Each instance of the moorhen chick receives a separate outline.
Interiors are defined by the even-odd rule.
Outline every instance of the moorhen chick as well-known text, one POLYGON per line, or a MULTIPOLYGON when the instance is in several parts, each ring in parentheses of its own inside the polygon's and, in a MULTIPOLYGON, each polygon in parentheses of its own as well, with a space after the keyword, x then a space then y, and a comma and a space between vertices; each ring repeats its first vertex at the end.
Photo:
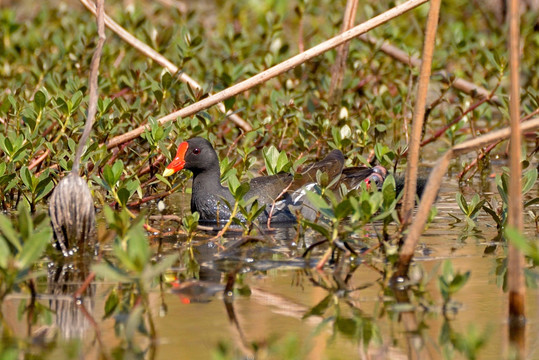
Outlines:
MULTIPOLYGON (((294 176, 288 173, 282 173, 254 178, 250 182, 250 190, 245 196, 246 201, 256 196, 260 206, 267 206, 257 220, 267 221, 273 202, 277 200, 271 218, 271 223, 295 222, 296 218, 289 207, 299 208, 303 203, 306 191, 314 188, 316 184, 316 174, 318 170, 327 174, 330 180, 340 175, 349 189, 358 188, 361 182, 365 182, 369 185, 374 184, 380 188, 387 173, 385 168, 378 166, 372 168, 364 167, 347 168, 343 170, 344 157, 341 151, 333 150, 322 160, 311 165, 300 173, 294 176)), ((198 136, 181 143, 175 157, 165 170, 162 176, 169 176, 184 168, 193 172, 191 207, 191 212, 199 212, 201 222, 210 222, 227 221, 230 217, 232 212, 222 199, 226 200, 232 207, 235 202, 233 196, 227 187, 221 185, 219 160, 216 152, 209 141, 198 136)), ((241 214, 235 215, 242 220, 241 214)))

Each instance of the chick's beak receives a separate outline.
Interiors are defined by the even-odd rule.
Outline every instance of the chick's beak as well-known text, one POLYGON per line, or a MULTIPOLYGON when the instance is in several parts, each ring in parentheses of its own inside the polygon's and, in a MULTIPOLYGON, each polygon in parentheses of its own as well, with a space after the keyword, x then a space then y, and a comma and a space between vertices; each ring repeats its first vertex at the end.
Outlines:
POLYGON ((185 159, 185 154, 188 148, 188 144, 187 142, 183 142, 179 145, 177 153, 175 157, 171 163, 167 166, 163 174, 164 177, 170 176, 178 171, 182 170, 184 167, 186 162, 185 159))

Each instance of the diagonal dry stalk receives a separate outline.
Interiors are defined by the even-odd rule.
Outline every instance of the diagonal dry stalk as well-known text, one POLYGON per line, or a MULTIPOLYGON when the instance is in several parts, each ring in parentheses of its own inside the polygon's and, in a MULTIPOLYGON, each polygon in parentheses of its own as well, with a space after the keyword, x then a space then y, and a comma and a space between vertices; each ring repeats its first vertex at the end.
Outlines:
MULTIPOLYGON (((149 46, 132 35, 107 15, 105 15, 105 25, 137 50, 170 71, 173 74, 177 74, 180 70, 179 68, 163 56, 149 46)), ((250 124, 236 114, 232 114, 227 116, 240 128, 245 131, 251 131, 252 129, 250 124)), ((182 72, 178 74, 178 78, 193 89, 197 90, 201 90, 202 86, 188 75, 182 72)), ((96 15, 96 9, 94 4, 89 0, 81 0, 79 1, 90 11, 96 15)), ((220 103, 217 105, 220 111, 227 114, 224 104, 220 103)))
MULTIPOLYGON (((347 42, 337 47, 337 57, 331 69, 332 74, 328 98, 329 98, 329 103, 333 105, 338 105, 342 91, 342 84, 346 67, 346 60, 347 60, 350 42, 347 42)), ((357 11, 358 4, 358 0, 347 0, 345 11, 344 13, 341 34, 353 27, 357 11)))
POLYGON ((435 39, 439 16, 441 0, 431 0, 430 7, 426 27, 423 53, 420 72, 416 101, 413 116, 411 138, 408 147, 408 151, 406 175, 401 215, 402 221, 405 227, 411 222, 412 216, 412 210, 415 202, 417 178, 419 154, 420 143, 425 111, 427 94, 431 71, 432 60, 435 43, 435 39))
MULTIPOLYGON (((429 0, 409 0, 347 31, 321 43, 270 68, 252 77, 223 90, 200 101, 163 117, 156 121, 160 124, 164 124, 173 120, 193 115, 216 104, 266 82, 271 79, 308 61, 313 58, 322 54, 350 40, 407 12, 428 1, 429 0)), ((113 138, 107 143, 107 148, 112 148, 140 136, 150 125, 143 125, 125 134, 120 135, 113 138)))
POLYGON ((97 0, 97 15, 98 39, 95 51, 93 55, 90 67, 89 84, 89 100, 88 111, 84 130, 78 145, 70 174, 62 179, 55 188, 49 202, 49 212, 55 236, 55 246, 66 256, 72 255, 80 249, 92 245, 96 237, 95 214, 93 199, 87 184, 78 174, 82 153, 91 131, 97 109, 98 95, 98 83, 99 65, 103 47, 106 38, 104 20, 104 0, 97 0))
POLYGON ((98 92, 98 83, 99 65, 102 52, 106 37, 105 33, 104 16, 104 0, 98 0, 98 9, 103 12, 103 13, 96 14, 97 18, 98 34, 98 39, 95 51, 92 58, 89 79, 89 102, 86 122, 82 136, 79 140, 79 144, 76 153, 72 169, 73 173, 78 174, 81 156, 87 140, 91 132, 96 112, 97 112, 98 92))
MULTIPOLYGON (((509 106, 511 134, 510 139, 510 174, 508 194, 508 226, 523 232, 523 210, 521 186, 521 141, 520 106, 519 63, 519 21, 520 13, 518 0, 511 0, 509 12, 510 93, 510 102, 509 106)), ((524 275, 525 259, 523 254, 515 247, 513 243, 509 241, 508 260, 508 272, 509 322, 509 336, 518 353, 518 358, 525 359, 525 282, 524 275)))
MULTIPOLYGON (((383 42, 370 34, 364 34, 359 37, 360 40, 373 45, 379 46, 379 50, 399 61, 410 66, 417 67, 421 67, 421 59, 415 56, 409 54, 384 40, 383 42)), ((491 95, 491 91, 462 78, 455 77, 450 83, 452 87, 467 94, 475 97, 476 96, 482 99, 488 98, 488 101, 497 104, 501 104, 501 103, 497 96, 491 95)), ((450 79, 450 74, 445 71, 436 72, 441 75, 446 79, 450 79)))
MULTIPOLYGON (((507 127, 464 142, 455 146, 446 152, 437 162, 430 175, 415 217, 413 223, 410 225, 408 234, 399 254, 399 259, 395 274, 396 277, 404 277, 408 274, 408 269, 421 234, 427 221, 428 215, 433 204, 441 184, 444 175, 446 174, 451 158, 480 148, 494 142, 508 138, 511 133, 511 128, 507 127)), ((539 129, 539 118, 535 118, 525 122, 521 126, 521 131, 529 131, 539 129)))

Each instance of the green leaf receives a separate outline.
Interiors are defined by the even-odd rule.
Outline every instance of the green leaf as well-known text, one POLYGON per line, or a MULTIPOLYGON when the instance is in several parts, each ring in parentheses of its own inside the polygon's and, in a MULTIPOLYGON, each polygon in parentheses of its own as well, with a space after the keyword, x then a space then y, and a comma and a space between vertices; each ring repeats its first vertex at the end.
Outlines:
POLYGON ((0 215, 0 230, 9 243, 13 246, 14 246, 17 251, 20 252, 22 248, 22 245, 10 219, 8 219, 5 215, 1 214, 0 215))
POLYGON ((235 174, 231 174, 228 178, 228 186, 231 193, 235 195, 236 191, 240 186, 241 185, 238 179, 235 174))
POLYGON ((45 227, 42 231, 38 233, 34 233, 24 244, 21 251, 17 257, 17 261, 20 269, 27 269, 36 261, 42 256, 45 249, 50 242, 52 238, 52 229, 49 227, 45 227))
POLYGON ((111 316, 112 315, 119 304, 119 298, 116 290, 114 289, 113 289, 107 298, 105 304, 104 308, 105 314, 103 315, 103 319, 105 319, 111 316))
POLYGON ((150 257, 150 253, 149 244, 142 226, 142 222, 143 218, 140 218, 138 223, 133 226, 129 230, 127 234, 128 238, 128 245, 127 249, 128 255, 132 261, 136 264, 138 269, 143 269, 147 263, 150 257))
POLYGON ((51 177, 47 177, 39 182, 36 187, 35 192, 37 195, 35 200, 36 202, 40 200, 47 195, 53 190, 54 186, 54 184, 51 177))
POLYGON ((169 254, 162 259, 156 264, 152 266, 148 267, 147 271, 145 272, 144 277, 146 281, 150 281, 156 277, 163 274, 167 270, 171 268, 174 263, 178 260, 179 254, 169 254))
POLYGON ((167 70, 163 75, 161 79, 161 85, 163 90, 169 89, 172 82, 172 77, 171 75, 167 70))
POLYGON ((534 168, 526 172, 523 177, 522 193, 525 194, 530 190, 532 189, 537 180, 538 174, 537 169, 534 168))
POLYGON ((467 203, 463 195, 460 192, 456 194, 456 200, 459 207, 464 214, 468 215, 469 213, 467 203))
POLYGON ((279 151, 273 145, 263 151, 263 152, 265 164, 268 175, 273 175, 277 173, 276 169, 279 156, 279 151))
POLYGON ((450 281, 452 280, 454 273, 452 262, 450 260, 446 260, 443 262, 442 269, 442 274, 444 278, 449 280, 450 281))
POLYGON ((327 239, 331 238, 330 237, 330 232, 327 228, 322 225, 312 222, 305 220, 304 221, 304 225, 311 228, 322 235, 327 239))
POLYGON ((29 210, 25 203, 21 202, 18 207, 17 212, 18 212, 19 230, 23 240, 23 242, 30 238, 30 236, 33 232, 33 225, 29 210))
POLYGON ((83 93, 79 90, 72 96, 71 101, 71 113, 74 113, 78 108, 83 98, 83 93))
POLYGON ((123 188, 119 189, 117 193, 120 204, 123 207, 125 207, 128 201, 131 194, 130 193, 126 188, 122 187, 123 188))
POLYGON ((236 101, 236 99, 235 97, 231 97, 225 100, 224 101, 225 108, 227 111, 232 109, 236 101))
POLYGON ((524 208, 525 208, 532 205, 537 204, 539 204, 539 197, 535 197, 537 198, 534 198, 526 202, 525 201, 524 208))
POLYGON ((34 192, 33 183, 33 177, 28 167, 24 166, 23 166, 20 171, 20 175, 22 180, 24 184, 32 193, 34 192))
POLYGON ((307 312, 303 317, 303 319, 307 318, 314 315, 315 316, 319 316, 323 315, 328 308, 330 306, 333 295, 329 294, 316 305, 307 312))
POLYGON ((285 151, 281 151, 283 152, 280 152, 277 160, 276 169, 277 173, 288 170, 287 168, 289 164, 289 161, 285 151))
POLYGON ((394 201, 395 200, 396 192, 395 180, 392 174, 389 174, 384 181, 382 187, 383 203, 385 208, 390 207, 390 206, 394 201))
POLYGON ((345 335, 350 336, 354 336, 357 334, 358 330, 358 324, 355 320, 350 318, 346 318, 338 316, 335 322, 336 328, 337 326, 338 331, 345 335))
POLYGON ((249 192, 250 188, 250 187, 249 183, 242 183, 236 190, 233 194, 236 200, 240 200, 244 198, 247 193, 249 192))
POLYGON ((0 176, 0 186, 2 186, 8 183, 16 177, 16 174, 7 174, 9 175, 0 176))
POLYGON ((331 219, 335 219, 335 215, 334 215, 333 211, 329 205, 323 198, 322 196, 314 192, 310 191, 306 191, 306 195, 308 200, 312 203, 315 208, 323 214, 331 219))
POLYGON ((451 294, 455 294, 457 292, 466 284, 469 279, 471 272, 469 271, 463 274, 458 273, 451 282, 449 289, 449 290, 451 294))
POLYGON ((144 307, 139 305, 130 311, 129 316, 126 323, 125 332, 126 337, 129 341, 133 341, 137 330, 141 326, 144 307))
POLYGON ((108 263, 102 262, 103 263, 94 264, 92 267, 92 271, 98 276, 108 280, 109 281, 117 282, 128 283, 132 282, 132 280, 129 276, 119 269, 114 267, 108 263))
POLYGON ((121 160, 117 160, 112 167, 112 172, 114 176, 114 184, 119 181, 123 171, 124 167, 124 165, 122 161, 121 160))
POLYGON ((45 107, 46 103, 46 97, 42 90, 38 90, 34 96, 34 101, 35 107, 38 112, 42 110, 45 107))
POLYGON ((483 205, 482 207, 484 211, 488 213, 493 219, 497 224, 497 225, 501 226, 502 224, 502 220, 494 210, 487 206, 483 205))
POLYGON ((534 243, 532 243, 524 237, 522 233, 516 229, 512 227, 508 226, 505 230, 505 234, 508 239, 523 253, 527 256, 531 257, 535 262, 539 262, 539 250, 538 246, 534 243))
POLYGON ((482 208, 486 201, 487 200, 483 199, 477 202, 478 203, 473 204, 473 207, 469 216, 472 217, 474 217, 481 208, 482 208))
POLYGON ((104 166, 103 173, 103 177, 105 181, 111 188, 114 187, 116 182, 113 180, 115 179, 113 171, 111 166, 107 164, 107 165, 104 166))
POLYGON ((11 252, 9 246, 7 242, 3 236, 0 236, 0 269, 6 269, 8 264, 11 252))
POLYGON ((172 187, 171 183, 167 180, 168 179, 159 174, 156 174, 155 176, 157 179, 165 184, 170 188, 172 187))
POLYGON ((334 209, 336 219, 343 219, 349 215, 351 213, 353 209, 350 203, 350 201, 346 200, 340 201, 334 209))

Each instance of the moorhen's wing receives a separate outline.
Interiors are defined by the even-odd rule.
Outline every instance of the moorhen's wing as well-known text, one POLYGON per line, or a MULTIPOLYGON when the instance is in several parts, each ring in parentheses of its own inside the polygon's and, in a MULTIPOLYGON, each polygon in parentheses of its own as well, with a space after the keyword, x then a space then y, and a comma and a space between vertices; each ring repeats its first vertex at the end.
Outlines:
POLYGON ((348 189, 354 189, 359 187, 361 183, 370 176, 373 172, 372 168, 364 166, 359 166, 357 167, 352 167, 343 169, 342 173, 342 177, 341 181, 346 185, 348 189))
POLYGON ((317 180, 316 176, 317 172, 326 173, 331 183, 331 180, 341 175, 344 164, 344 154, 339 150, 332 150, 324 159, 308 166, 295 176, 293 183, 290 188, 291 191, 295 191, 310 184, 316 184, 317 180))
POLYGON ((280 173, 275 175, 253 178, 250 182, 250 190, 245 197, 246 200, 255 196, 258 198, 259 204, 272 204, 276 200, 283 195, 283 193, 293 180, 293 176, 288 173, 280 173))
POLYGON ((320 171, 327 174, 330 180, 340 175, 344 164, 344 156, 340 150, 333 150, 323 159, 306 167, 303 171, 297 173, 293 176, 287 173, 281 173, 269 176, 264 176, 252 179, 250 183, 251 188, 249 192, 246 196, 246 199, 257 195, 260 203, 270 204, 275 200, 282 198, 285 193, 292 193, 311 183, 316 183, 316 173, 320 171))

